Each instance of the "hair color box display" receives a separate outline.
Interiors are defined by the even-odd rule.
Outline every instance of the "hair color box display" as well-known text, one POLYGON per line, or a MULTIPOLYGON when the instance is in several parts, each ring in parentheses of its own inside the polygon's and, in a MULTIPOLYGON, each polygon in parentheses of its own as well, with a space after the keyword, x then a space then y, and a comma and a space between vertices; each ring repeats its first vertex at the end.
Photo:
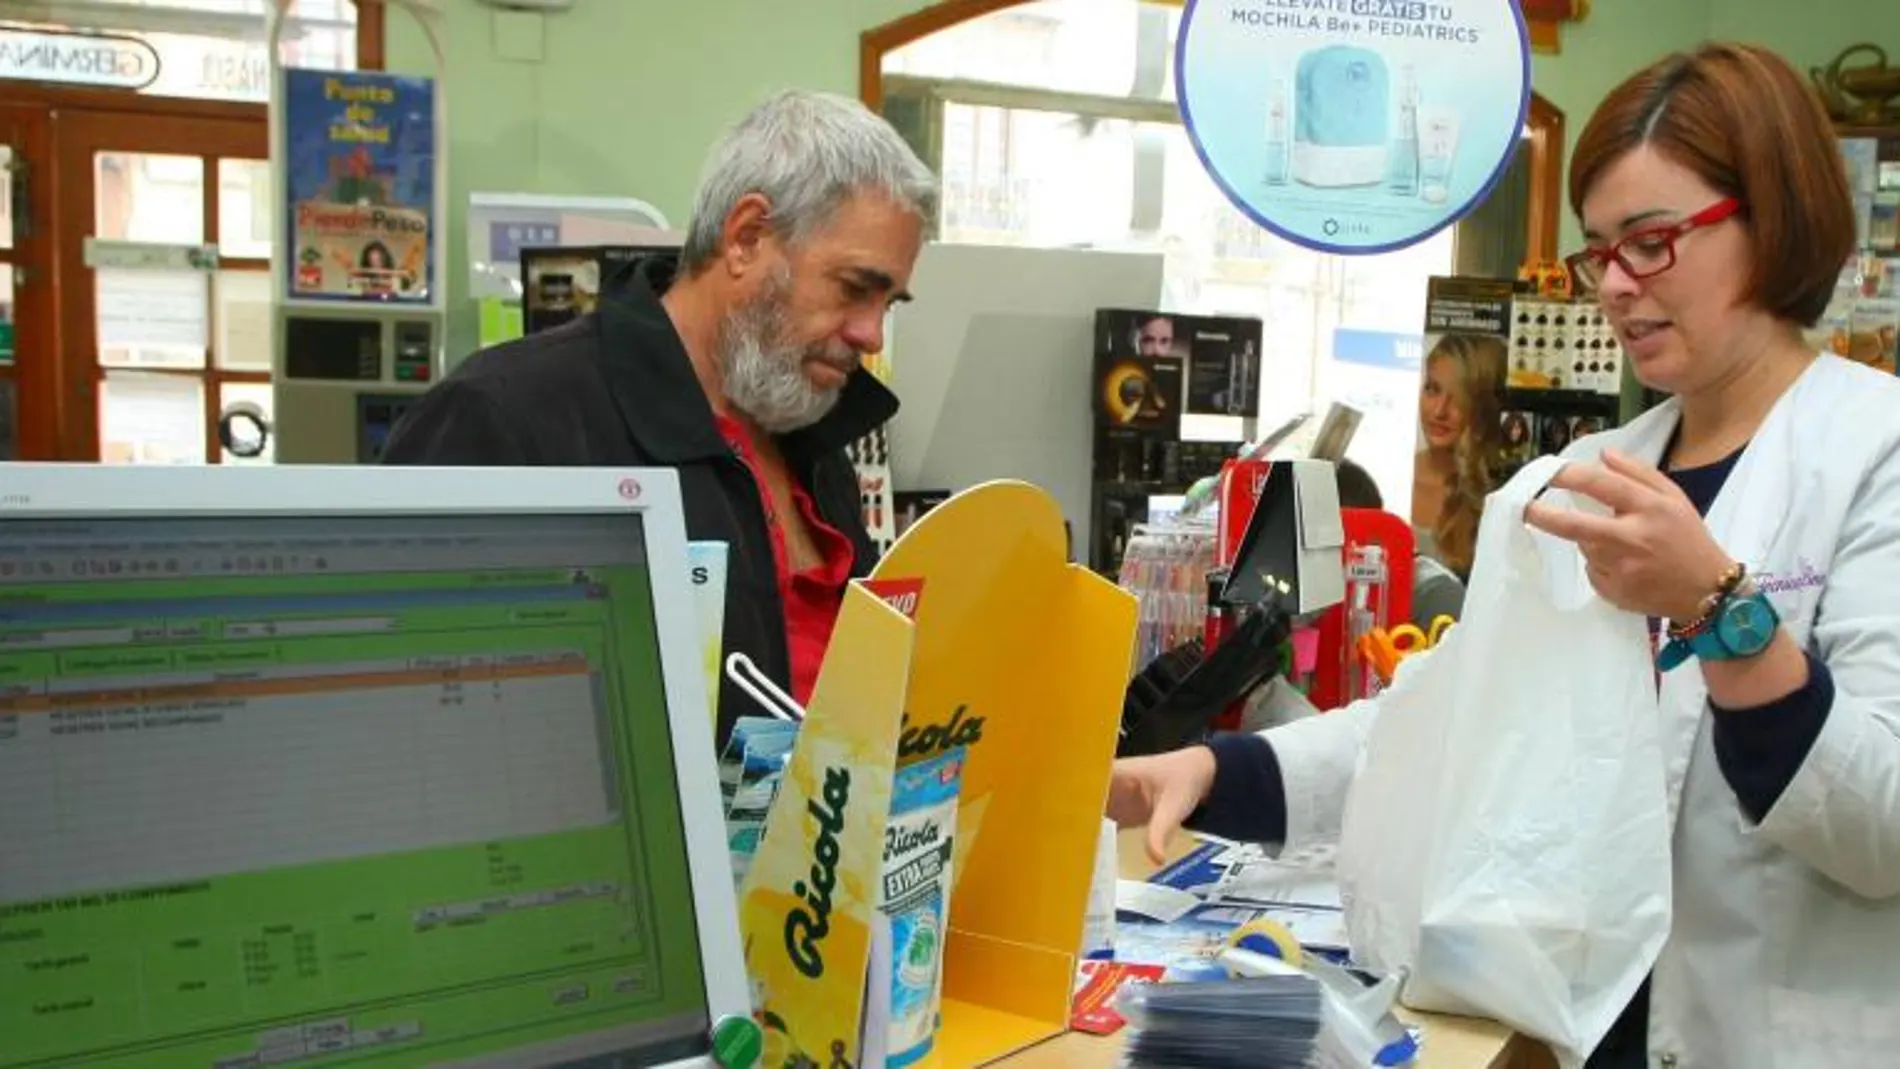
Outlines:
POLYGON ((1592 302, 1575 302, 1520 294, 1514 298, 1511 318, 1509 387, 1522 389, 1563 390, 1584 393, 1621 396, 1623 358, 1621 349, 1604 313, 1592 302))

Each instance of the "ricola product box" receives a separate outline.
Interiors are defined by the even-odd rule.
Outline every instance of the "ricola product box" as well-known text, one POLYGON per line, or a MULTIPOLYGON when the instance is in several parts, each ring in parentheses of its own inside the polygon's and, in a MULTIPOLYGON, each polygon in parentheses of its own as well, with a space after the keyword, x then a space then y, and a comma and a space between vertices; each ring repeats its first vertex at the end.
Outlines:
POLYGON ((925 1058, 932 1050, 940 1015, 943 951, 947 934, 957 812, 965 752, 960 746, 927 761, 901 769, 896 774, 884 850, 878 925, 889 930, 873 940, 875 949, 888 948, 888 959, 873 964, 874 984, 888 977, 888 1002, 880 990, 869 1001, 876 1009, 866 1015, 866 1054, 882 1049, 886 1069, 903 1069, 925 1058))

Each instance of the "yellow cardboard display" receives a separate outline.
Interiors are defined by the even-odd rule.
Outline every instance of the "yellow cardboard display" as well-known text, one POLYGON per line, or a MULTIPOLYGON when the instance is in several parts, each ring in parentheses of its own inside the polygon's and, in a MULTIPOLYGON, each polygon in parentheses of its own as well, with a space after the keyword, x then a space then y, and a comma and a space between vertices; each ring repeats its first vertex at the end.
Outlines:
POLYGON ((899 730, 913 644, 914 623, 855 582, 848 586, 832 641, 853 651, 849 657, 827 657, 762 837, 740 891, 740 919, 747 968, 766 1037, 762 1067, 857 1065, 864 986, 896 760, 899 730))
POLYGON ((869 936, 895 768, 965 746, 939 1030, 933 1052, 914 1069, 956 1069, 985 1064, 1064 1031, 1137 624, 1134 598, 1086 569, 1069 564, 1063 514, 1049 494, 1022 482, 995 482, 968 490, 928 513, 899 540, 868 582, 850 588, 790 766, 741 894, 741 916, 750 973, 768 1036, 764 1067, 856 1067, 869 936), (832 879, 820 975, 809 975, 810 956, 793 946, 811 927, 813 879, 832 879), (849 800, 842 823, 833 818, 823 788, 841 772, 849 776, 849 800), (822 832, 835 839, 835 877, 813 871, 822 832))
POLYGON ((920 1066, 959 1069, 992 1061, 1065 1031, 1102 817, 1134 646, 1138 610, 1133 597, 1085 568, 1068 563, 1068 535, 1059 506, 1046 492, 1022 482, 994 482, 970 489, 928 513, 899 540, 873 573, 878 582, 923 581, 916 605, 916 636, 899 764, 928 758, 948 746, 967 745, 958 816, 941 1023, 934 1054, 920 1066))

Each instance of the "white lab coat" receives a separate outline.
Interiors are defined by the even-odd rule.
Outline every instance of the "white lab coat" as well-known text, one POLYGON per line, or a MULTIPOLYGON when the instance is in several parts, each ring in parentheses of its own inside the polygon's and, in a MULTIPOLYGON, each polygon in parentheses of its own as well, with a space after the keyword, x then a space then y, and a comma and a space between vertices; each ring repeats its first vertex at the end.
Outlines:
MULTIPOLYGON (((1660 709, 1673 832, 1673 927, 1652 975, 1650 1064, 1661 1069, 1796 1069, 1900 1065, 1900 379, 1824 355, 1779 400, 1735 467, 1707 517, 1713 535, 1764 584, 1792 636, 1829 665, 1837 694, 1824 728, 1796 776, 1759 827, 1741 809, 1714 758, 1704 678, 1693 662, 1663 677, 1660 709)), ((1267 732, 1284 772, 1289 849, 1338 836, 1346 793, 1377 710, 1376 700, 1267 732)), ((1672 400, 1623 428, 1585 438, 1566 451, 1572 459, 1593 459, 1607 446, 1657 464, 1680 415, 1672 400)), ((1407 670, 1430 671, 1429 657, 1407 670)))

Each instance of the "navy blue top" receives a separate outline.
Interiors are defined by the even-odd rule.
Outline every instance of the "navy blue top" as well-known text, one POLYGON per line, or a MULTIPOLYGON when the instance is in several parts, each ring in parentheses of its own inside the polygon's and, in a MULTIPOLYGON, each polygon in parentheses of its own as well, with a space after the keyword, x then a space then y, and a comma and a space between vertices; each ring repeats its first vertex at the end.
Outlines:
MULTIPOLYGON (((1741 709, 1714 708, 1712 739, 1718 765, 1744 813, 1756 824, 1764 819, 1798 771, 1820 733, 1834 702, 1834 683, 1825 663, 1808 653, 1808 682, 1792 694, 1763 706, 1741 709)), ((1216 758, 1216 777, 1207 799, 1187 822, 1191 828, 1228 839, 1264 843, 1283 843, 1286 833, 1285 787, 1276 755, 1267 739, 1255 734, 1221 734, 1207 741, 1216 758)), ((1587 1064, 1590 1069, 1638 1069, 1645 1065, 1649 990, 1646 982, 1587 1064)), ((1742 454, 1738 452, 1714 464, 1667 472, 1704 517, 1742 454)))

